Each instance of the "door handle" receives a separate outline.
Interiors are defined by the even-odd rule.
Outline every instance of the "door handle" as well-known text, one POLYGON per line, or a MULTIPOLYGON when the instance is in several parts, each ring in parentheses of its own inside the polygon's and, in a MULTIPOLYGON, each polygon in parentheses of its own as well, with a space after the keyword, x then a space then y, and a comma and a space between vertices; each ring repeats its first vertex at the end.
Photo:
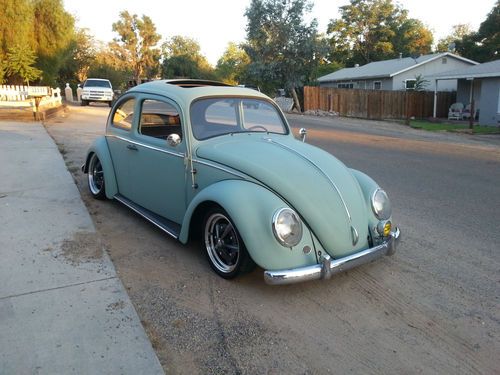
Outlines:
POLYGON ((135 145, 131 144, 128 144, 127 147, 129 150, 138 151, 138 149, 135 145))

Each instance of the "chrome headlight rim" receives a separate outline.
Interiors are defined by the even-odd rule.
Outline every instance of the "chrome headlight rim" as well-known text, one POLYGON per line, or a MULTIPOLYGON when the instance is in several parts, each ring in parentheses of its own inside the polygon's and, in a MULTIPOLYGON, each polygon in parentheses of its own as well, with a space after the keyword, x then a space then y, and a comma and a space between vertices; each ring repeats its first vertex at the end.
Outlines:
POLYGON ((274 214, 272 220, 272 227, 273 233, 277 241, 284 247, 291 248, 298 245, 302 239, 303 233, 303 225, 302 221, 300 217, 293 209, 286 207, 277 210, 274 214), (292 214, 295 218, 298 224, 299 231, 295 235, 292 240, 283 238, 282 234, 280 234, 278 227, 278 221, 282 215, 288 213, 292 214))
POLYGON ((382 188, 377 188, 373 193, 371 197, 371 204, 372 210, 377 219, 382 220, 387 220, 391 218, 392 212, 391 204, 387 194, 382 188), (384 198, 385 197, 382 203, 382 207, 378 208, 375 206, 377 205, 376 198, 378 194, 383 194, 384 198))

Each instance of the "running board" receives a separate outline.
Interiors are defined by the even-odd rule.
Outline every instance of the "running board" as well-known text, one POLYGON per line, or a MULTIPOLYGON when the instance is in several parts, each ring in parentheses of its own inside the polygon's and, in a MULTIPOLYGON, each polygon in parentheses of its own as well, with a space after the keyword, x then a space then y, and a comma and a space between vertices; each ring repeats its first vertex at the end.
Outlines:
POLYGON ((114 200, 115 199, 143 217, 150 222, 169 235, 176 239, 178 239, 180 232, 181 227, 180 225, 161 216, 156 214, 145 208, 141 206, 136 204, 130 200, 118 194, 114 196, 114 200))

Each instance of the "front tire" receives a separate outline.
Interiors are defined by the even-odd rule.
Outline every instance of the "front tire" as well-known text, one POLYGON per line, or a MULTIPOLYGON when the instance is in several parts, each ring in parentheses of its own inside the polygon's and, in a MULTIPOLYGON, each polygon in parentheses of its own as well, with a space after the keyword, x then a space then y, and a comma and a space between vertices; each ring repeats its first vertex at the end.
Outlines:
POLYGON ((105 190, 105 186, 104 173, 102 165, 97 155, 98 154, 93 153, 89 161, 88 174, 88 184, 91 195, 96 199, 102 200, 106 199, 105 190))
POLYGON ((255 266, 255 264, 249 255, 239 233, 226 212, 219 207, 208 212, 203 222, 203 240, 207 258, 212 269, 220 276, 226 279, 232 279, 241 274, 251 271, 255 266))

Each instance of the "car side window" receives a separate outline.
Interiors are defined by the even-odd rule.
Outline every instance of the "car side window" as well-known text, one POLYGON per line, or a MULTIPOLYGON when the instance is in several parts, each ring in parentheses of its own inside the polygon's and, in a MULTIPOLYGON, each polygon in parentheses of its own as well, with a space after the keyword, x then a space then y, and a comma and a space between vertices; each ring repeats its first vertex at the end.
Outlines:
POLYGON ((113 115, 112 126, 122 129, 126 130, 130 130, 132 126, 134 115, 135 100, 132 98, 121 103, 115 111, 113 115))
POLYGON ((166 139, 171 134, 177 134, 182 138, 182 130, 179 112, 172 104, 163 101, 148 99, 143 101, 142 105, 139 128, 139 133, 146 136, 162 139, 166 139))

